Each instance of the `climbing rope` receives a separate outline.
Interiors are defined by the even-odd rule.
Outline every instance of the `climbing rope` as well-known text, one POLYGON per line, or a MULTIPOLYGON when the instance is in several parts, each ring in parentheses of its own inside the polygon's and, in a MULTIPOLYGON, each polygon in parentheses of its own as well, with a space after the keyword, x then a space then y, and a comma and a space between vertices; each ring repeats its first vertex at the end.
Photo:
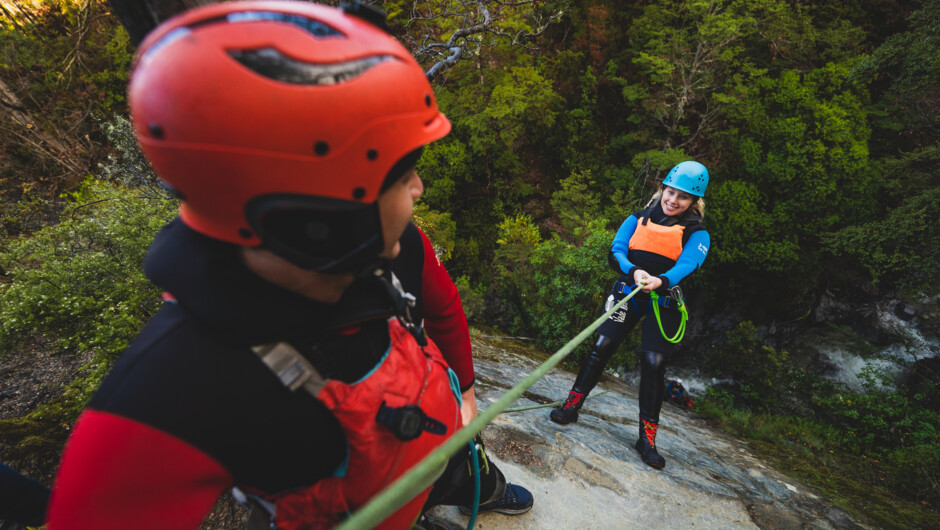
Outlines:
POLYGON ((676 300, 681 316, 680 324, 675 336, 671 338, 666 335, 661 320, 659 308, 659 296, 654 290, 650 293, 655 317, 661 333, 664 339, 669 342, 675 344, 679 343, 684 336, 688 315, 684 301, 680 298, 673 298, 676 300))
POLYGON ((495 402, 468 424, 386 488, 339 526, 339 530, 356 530, 373 528, 388 516, 432 484, 445 468, 451 456, 472 440, 488 424, 499 414, 505 410, 537 381, 558 364, 586 339, 608 318, 642 289, 641 284, 628 295, 616 304, 534 370, 524 379, 505 393, 495 402))
MULTIPOLYGON (((556 406, 562 405, 566 400, 561 400, 546 404, 542 404, 538 405, 509 408, 503 411, 503 413, 511 413, 556 406)), ((609 389, 589 396, 585 398, 585 400, 593 398, 598 397, 609 392, 609 389)))
POLYGON ((472 457, 473 468, 472 473, 474 477, 474 494, 472 508, 467 528, 467 530, 471 530, 473 529, 478 512, 481 491, 478 448, 475 441, 471 440, 469 443, 472 457))

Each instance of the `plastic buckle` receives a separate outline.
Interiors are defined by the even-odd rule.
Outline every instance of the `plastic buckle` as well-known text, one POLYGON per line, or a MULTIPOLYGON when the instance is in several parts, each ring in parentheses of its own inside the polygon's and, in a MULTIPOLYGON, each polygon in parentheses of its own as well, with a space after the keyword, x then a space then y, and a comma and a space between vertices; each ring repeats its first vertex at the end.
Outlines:
POLYGON ((408 441, 418 438, 424 432, 442 435, 448 431, 446 425, 439 421, 428 416, 419 406, 414 404, 396 408, 387 406, 383 400, 376 417, 377 422, 388 427, 399 440, 408 441))

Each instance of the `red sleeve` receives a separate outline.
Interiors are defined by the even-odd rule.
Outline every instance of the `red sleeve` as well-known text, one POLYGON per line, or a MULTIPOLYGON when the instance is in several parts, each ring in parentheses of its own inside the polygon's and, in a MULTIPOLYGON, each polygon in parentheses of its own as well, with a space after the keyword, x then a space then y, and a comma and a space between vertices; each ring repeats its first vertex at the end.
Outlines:
POLYGON ((149 426, 109 413, 87 410, 80 418, 66 447, 52 494, 47 525, 47 530, 198 528, 220 494, 232 484, 232 479, 222 466, 209 456, 179 439, 149 426))
POLYGON ((422 281, 423 312, 427 333, 440 349, 445 359, 458 377, 461 390, 467 390, 474 383, 474 371, 470 338, 467 321, 457 289, 445 268, 438 258, 428 237, 419 229, 424 247, 424 261, 422 281))

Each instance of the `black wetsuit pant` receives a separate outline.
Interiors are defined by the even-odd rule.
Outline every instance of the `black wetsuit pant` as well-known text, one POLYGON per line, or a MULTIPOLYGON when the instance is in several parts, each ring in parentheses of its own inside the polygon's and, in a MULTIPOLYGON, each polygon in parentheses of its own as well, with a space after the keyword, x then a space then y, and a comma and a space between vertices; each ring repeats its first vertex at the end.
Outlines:
MULTIPOLYGON (((468 443, 465 449, 461 449, 450 459, 444 472, 435 482, 428 499, 425 504, 424 510, 439 505, 453 505, 472 506, 473 502, 475 486, 475 478, 472 470, 472 454, 468 443)), ((474 441, 477 453, 478 469, 477 473, 480 478, 480 505, 499 499, 504 493, 507 483, 504 474, 496 467, 495 463, 489 461, 484 449, 482 438, 478 435, 474 441)))
MULTIPOLYGON (((598 340, 592 351, 583 361, 572 390, 587 395, 599 381, 607 363, 627 334, 643 319, 641 345, 638 354, 640 366, 639 408, 641 417, 653 423, 658 423, 665 390, 665 364, 668 357, 676 351, 678 345, 665 340, 653 311, 651 295, 641 291, 604 322, 598 329, 598 340)), ((681 321, 681 314, 677 308, 675 300, 660 294, 660 316, 663 330, 670 337, 675 336, 681 321)), ((636 286, 619 281, 614 284, 605 304, 605 312, 630 293, 636 286)))

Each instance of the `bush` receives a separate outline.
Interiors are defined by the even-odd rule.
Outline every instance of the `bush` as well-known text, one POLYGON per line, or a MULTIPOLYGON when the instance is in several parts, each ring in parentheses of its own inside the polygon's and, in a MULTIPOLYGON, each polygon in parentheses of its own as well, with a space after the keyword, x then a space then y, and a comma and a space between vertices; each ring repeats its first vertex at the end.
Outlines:
POLYGON ((815 396, 815 402, 820 417, 841 430, 842 434, 841 444, 847 449, 857 454, 868 454, 878 456, 889 455, 904 447, 934 446, 940 449, 940 412, 928 406, 923 393, 908 397, 901 391, 879 386, 876 373, 869 365, 860 373, 864 387, 864 393, 842 391, 815 396))
POLYGON ((935 510, 940 510, 940 464, 940 445, 933 443, 899 448, 888 454, 885 460, 888 465, 894 472, 889 477, 889 484, 903 496, 916 499, 920 499, 935 510))
POLYGON ((866 268, 875 284, 888 277, 900 278, 899 284, 911 292, 925 291, 927 295, 936 294, 940 280, 940 269, 936 265, 940 259, 940 234, 934 221, 940 214, 940 186, 931 189, 912 191, 909 197, 900 206, 889 213, 886 218, 863 224, 850 226, 836 232, 824 235, 822 241, 826 249, 836 255, 843 255, 851 257, 866 268))
POLYGON ((466 317, 469 322, 481 322, 485 321, 485 293, 481 286, 472 286, 468 276, 463 275, 454 279, 454 282, 458 290, 466 317))
MULTIPOLYGON (((573 338, 601 315, 604 301, 610 286, 617 276, 608 266, 607 255, 614 233, 606 228, 607 219, 595 219, 585 226, 573 228, 571 235, 572 243, 556 236, 542 242, 530 218, 522 216, 504 221, 501 227, 496 266, 500 279, 500 285, 513 303, 511 310, 515 317, 512 332, 537 338, 541 346, 554 350, 559 348, 573 338)), ((607 366, 614 368, 621 365, 634 366, 633 360, 616 354, 607 366)), ((581 355, 586 354, 592 344, 590 339, 585 341, 579 349, 581 355)))
POLYGON ((788 384, 788 353, 783 350, 779 351, 760 343, 756 327, 751 321, 744 321, 727 333, 725 343, 708 350, 705 360, 706 366, 715 374, 729 377, 735 381, 733 393, 735 402, 738 406, 750 408, 761 411, 770 411, 778 403, 781 393, 788 384))
POLYGON ((93 183, 82 195, 93 200, 75 206, 64 214, 60 223, 43 229, 25 238, 9 241, 0 252, 0 266, 13 281, 0 286, 0 347, 8 347, 18 339, 39 332, 58 339, 61 347, 72 350, 94 350, 107 355, 115 355, 125 348, 158 307, 160 291, 145 278, 141 267, 145 253, 157 231, 176 214, 176 202, 167 200, 143 198, 134 191, 101 183, 93 183))

